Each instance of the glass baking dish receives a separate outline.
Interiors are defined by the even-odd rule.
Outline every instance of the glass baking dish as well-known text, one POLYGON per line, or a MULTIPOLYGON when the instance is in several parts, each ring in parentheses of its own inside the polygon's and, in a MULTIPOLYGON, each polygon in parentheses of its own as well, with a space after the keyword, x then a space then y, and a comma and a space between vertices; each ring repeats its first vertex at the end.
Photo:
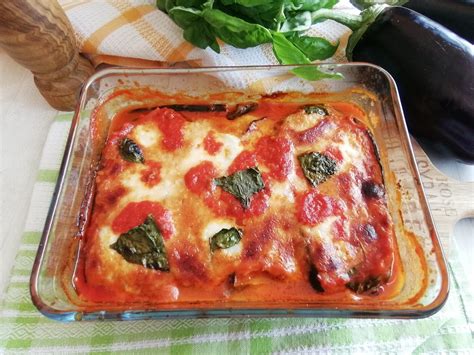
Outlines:
POLYGON ((302 80, 292 74, 293 66, 273 66, 179 69, 110 69, 101 71, 92 76, 85 85, 71 127, 58 180, 30 280, 30 289, 33 302, 40 312, 51 318, 63 321, 109 319, 131 320, 157 318, 214 317, 328 316, 332 317, 415 318, 429 316, 441 308, 448 295, 448 276, 445 261, 424 194, 403 116, 395 83, 389 74, 377 66, 361 63, 321 65, 322 70, 340 72, 345 79, 330 79, 314 82, 302 80), (180 305, 167 304, 161 305, 93 304, 80 299, 73 288, 72 282, 86 216, 84 208, 93 198, 94 171, 99 161, 110 123, 115 114, 127 107, 156 107, 156 98, 145 93, 142 88, 159 91, 171 95, 180 94, 200 98, 228 92, 238 92, 248 96, 285 92, 320 93, 325 100, 344 100, 354 103, 363 109, 373 124, 371 128, 380 151, 390 210, 395 226, 397 242, 404 274, 404 282, 400 292, 389 299, 340 300, 335 297, 328 297, 316 302, 268 304, 264 301, 249 303, 232 303, 220 308, 204 304, 180 305))

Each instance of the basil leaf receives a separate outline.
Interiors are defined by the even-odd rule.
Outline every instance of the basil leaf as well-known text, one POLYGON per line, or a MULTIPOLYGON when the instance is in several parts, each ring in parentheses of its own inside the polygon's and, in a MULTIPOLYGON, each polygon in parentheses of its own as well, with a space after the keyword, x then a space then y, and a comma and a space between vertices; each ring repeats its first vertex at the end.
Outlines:
POLYGON ((254 167, 239 171, 229 176, 214 179, 214 183, 218 186, 223 188, 223 190, 235 196, 240 202, 245 209, 249 208, 252 195, 264 189, 265 185, 258 167, 254 167))
POLYGON ((300 32, 308 30, 312 24, 312 19, 310 11, 305 11, 295 14, 294 16, 288 17, 286 21, 282 25, 280 31, 283 32, 289 32, 291 31, 300 32))
POLYGON ((170 16, 175 23, 182 28, 186 28, 193 25, 202 19, 201 15, 201 11, 191 8, 177 6, 172 8, 169 12, 170 16))
POLYGON ((130 162, 139 163, 144 163, 144 157, 141 149, 132 139, 126 138, 121 141, 121 142, 119 146, 119 150, 121 155, 123 159, 130 162))
POLYGON ((211 237, 210 241, 210 247, 212 253, 217 249, 226 249, 231 247, 239 243, 242 237, 242 231, 233 227, 229 229, 223 229, 218 232, 211 237))
POLYGON ((127 232, 120 235, 116 242, 109 246, 122 255, 125 260, 131 263, 142 265, 147 268, 164 271, 169 271, 169 266, 167 258, 163 239, 160 231, 156 225, 152 215, 149 215, 145 220, 143 224, 133 228, 127 232))
POLYGON ((176 1, 174 0, 165 0, 165 4, 164 5, 166 12, 169 12, 172 8, 176 6, 176 1))
POLYGON ((203 49, 209 47, 215 51, 216 53, 220 53, 220 48, 215 36, 212 32, 211 28, 207 23, 203 21, 204 22, 196 22, 193 26, 189 27, 184 30, 183 35, 184 39, 196 46, 203 49))
POLYGON ((310 61, 327 59, 333 56, 336 51, 339 44, 333 45, 327 40, 321 37, 300 36, 296 33, 290 33, 287 37, 295 46, 303 52, 310 61))
POLYGON ((289 2, 293 5, 292 6, 293 9, 297 9, 301 11, 314 11, 318 10, 322 8, 331 8, 336 4, 337 4, 339 0, 292 0, 289 2))
POLYGON ((207 1, 205 0, 176 0, 176 6, 178 6, 190 8, 199 8, 207 1))
MULTIPOLYGON (((273 33, 273 50, 277 58, 281 64, 310 64, 311 62, 307 56, 281 33, 273 33)), ((342 75, 338 73, 329 73, 321 71, 317 66, 303 66, 293 69, 292 72, 296 75, 307 80, 317 80, 329 78, 336 79, 342 78, 342 75)))
POLYGON ((203 12, 203 17, 211 26, 214 33, 225 42, 237 48, 244 48, 253 47, 264 43, 268 43, 272 41, 272 37, 270 31, 261 25, 253 24, 236 17, 229 15, 222 11, 214 9, 205 9, 203 12))
POLYGON ((320 70, 318 66, 302 66, 292 70, 292 74, 293 73, 297 76, 310 81, 315 81, 325 79, 342 79, 343 75, 337 72, 331 73, 325 72, 320 70))
POLYGON ((226 12, 231 13, 235 16, 241 17, 242 19, 259 24, 269 29, 278 31, 280 27, 280 24, 286 20, 285 11, 285 0, 267 1, 260 1, 253 6, 247 6, 253 1, 241 1, 237 0, 235 1, 231 0, 225 3, 231 5, 224 9, 226 12))
POLYGON ((216 36, 213 34, 208 22, 207 24, 202 16, 202 11, 191 8, 176 6, 169 11, 169 15, 177 25, 184 29, 183 34, 184 39, 196 46, 196 47, 204 49, 210 46, 215 52, 220 53, 220 48, 216 40, 216 36))
POLYGON ((164 12, 166 12, 166 0, 157 0, 156 3, 156 7, 157 5, 158 9, 164 12))
MULTIPOLYGON (((210 47, 219 54, 220 49, 216 37, 237 48, 246 48, 272 42, 275 55, 281 64, 309 64, 314 60, 327 59, 333 55, 338 46, 318 37, 300 36, 295 33, 288 33, 289 40, 285 40, 281 32, 293 32, 306 30, 313 24, 329 18, 334 19, 353 28, 361 23, 362 16, 347 16, 330 10, 339 0, 277 0, 273 1, 255 0, 157 0, 157 7, 164 11, 168 12, 170 17, 183 29, 183 37, 189 42, 200 48, 210 47)), ((308 80, 316 80, 328 78, 341 78, 341 74, 324 72, 316 67, 301 67, 293 70, 293 74, 308 80)))
POLYGON ((327 116, 328 114, 328 112, 326 108, 322 105, 308 105, 303 107, 306 114, 315 114, 323 116, 327 116))
POLYGON ((312 185, 315 186, 325 181, 337 171, 336 162, 328 156, 318 153, 314 152, 310 152, 297 156, 305 176, 312 185))
POLYGON ((311 63, 309 59, 305 56, 305 54, 301 51, 289 40, 281 33, 272 33, 273 43, 273 50, 276 57, 281 64, 307 64, 311 63))
POLYGON ((219 1, 224 5, 228 5, 237 4, 247 7, 255 7, 260 5, 264 5, 268 3, 268 0, 223 0, 219 1))

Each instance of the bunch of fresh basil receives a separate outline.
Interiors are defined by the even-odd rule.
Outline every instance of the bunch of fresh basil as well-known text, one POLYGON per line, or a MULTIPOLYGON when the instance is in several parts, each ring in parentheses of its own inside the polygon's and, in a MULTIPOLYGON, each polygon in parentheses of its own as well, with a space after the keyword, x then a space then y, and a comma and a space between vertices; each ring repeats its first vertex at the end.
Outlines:
MULTIPOLYGON (((186 40, 196 46, 203 49, 210 47, 216 52, 220 52, 217 38, 237 48, 245 48, 252 47, 271 42, 276 59, 282 64, 309 64, 316 60, 322 60, 332 57, 340 43, 333 44, 324 38, 307 36, 301 33, 306 30, 314 23, 325 20, 324 16, 312 16, 318 11, 332 8, 339 0, 206 0, 157 0, 157 5, 159 9, 167 13, 174 22, 184 30, 183 35, 186 40)), ((316 80, 326 78, 339 78, 341 74, 324 72, 315 67, 306 67, 302 66, 294 70, 294 74, 309 80, 316 80)))

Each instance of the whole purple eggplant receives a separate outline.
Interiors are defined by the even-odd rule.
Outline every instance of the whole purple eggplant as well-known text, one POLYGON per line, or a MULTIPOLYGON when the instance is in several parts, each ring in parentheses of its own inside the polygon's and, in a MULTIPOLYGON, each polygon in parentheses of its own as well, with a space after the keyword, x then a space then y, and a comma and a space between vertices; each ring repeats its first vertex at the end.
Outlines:
POLYGON ((438 148, 442 146, 448 148, 455 157, 470 164, 474 164, 474 46, 451 31, 417 12, 403 7, 385 7, 365 29, 364 33, 358 32, 358 39, 352 47, 352 60, 374 63, 384 68, 394 77, 398 87, 408 127, 411 133, 438 148))
POLYGON ((409 0, 404 6, 416 11, 424 15, 446 27, 460 36, 472 43, 474 42, 474 0, 468 0, 409 0))

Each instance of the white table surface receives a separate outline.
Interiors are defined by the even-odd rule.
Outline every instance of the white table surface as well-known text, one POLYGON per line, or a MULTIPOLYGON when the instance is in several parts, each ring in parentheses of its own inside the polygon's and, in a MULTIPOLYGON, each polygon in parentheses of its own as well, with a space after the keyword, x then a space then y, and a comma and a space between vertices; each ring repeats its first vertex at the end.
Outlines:
MULTIPOLYGON (((0 301, 5 291, 9 277, 20 242, 26 218, 43 146, 50 126, 57 111, 48 106, 35 87, 32 74, 13 61, 0 48, 0 127, 1 133, 0 174, 1 186, 0 195, 1 199, 0 220, 1 227, 0 242, 0 301)), ((455 227, 455 237, 460 249, 461 259, 467 270, 474 270, 474 224, 473 219, 460 221, 455 227)), ((435 160, 439 168, 452 177, 466 181, 474 181, 474 166, 467 166, 450 161, 435 160)))

